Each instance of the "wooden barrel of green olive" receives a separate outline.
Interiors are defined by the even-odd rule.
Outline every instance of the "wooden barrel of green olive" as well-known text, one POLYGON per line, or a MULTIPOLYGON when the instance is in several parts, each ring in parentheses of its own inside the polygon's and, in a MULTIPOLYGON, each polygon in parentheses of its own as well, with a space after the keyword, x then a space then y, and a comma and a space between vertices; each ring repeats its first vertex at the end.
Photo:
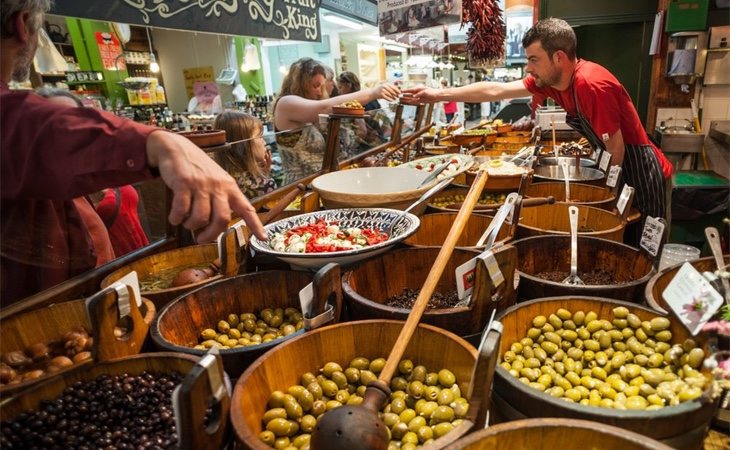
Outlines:
MULTIPOLYGON (((342 290, 350 316, 353 320, 376 319, 387 319, 406 320, 411 308, 440 249, 435 247, 403 248, 388 252, 366 261, 344 273, 342 279, 342 290)), ((459 303, 456 287, 455 269, 480 253, 476 251, 456 248, 453 253, 431 299, 428 307, 422 317, 421 322, 441 327, 462 336, 467 336, 480 333, 494 309, 503 309, 514 304, 516 296, 514 284, 505 282, 496 287, 482 264, 478 265, 475 276, 484 283, 477 283, 469 305, 459 303)), ((494 254, 504 279, 513 281, 517 254, 513 247, 506 245, 494 250, 494 254)))
MULTIPOLYGON (((124 443, 130 448, 179 448, 184 449, 223 448, 225 444, 230 400, 226 391, 219 401, 210 404, 211 394, 210 370, 195 373, 197 358, 191 355, 168 353, 151 353, 79 366, 57 377, 38 384, 8 399, 0 409, 2 448, 103 448, 124 443), (172 402, 173 393, 178 385, 182 385, 176 408, 172 402), (181 429, 176 429, 177 424, 182 424, 181 429)), ((222 368, 218 366, 216 380, 223 381, 222 368)))
POLYGON ((494 425, 470 434, 450 445, 444 450, 504 450, 546 448, 566 450, 585 450, 588 444, 593 450, 671 450, 671 447, 645 436, 616 427, 586 420, 551 418, 542 418, 538 419, 525 419, 494 425))
POLYGON ((498 422, 528 418, 553 417, 589 420, 630 430, 652 438, 677 449, 700 450, 718 401, 712 398, 709 375, 702 367, 706 349, 702 336, 693 339, 683 325, 648 308, 616 300, 593 297, 564 296, 533 300, 519 304, 501 313, 498 318, 504 326, 500 362, 495 375, 493 402, 493 411, 498 422))
POLYGON ((192 268, 208 269, 212 262, 219 256, 216 243, 195 245, 162 252, 145 257, 131 263, 111 273, 101 281, 101 287, 105 288, 126 275, 132 271, 136 271, 139 279, 142 296, 151 300, 159 311, 173 299, 198 287, 216 280, 222 278, 222 274, 212 274, 208 277, 198 279, 194 278, 185 283, 174 286, 173 281, 178 274, 184 270, 192 268))
MULTIPOLYGON (((612 210, 615 203, 615 196, 611 190, 605 187, 578 183, 571 183, 570 186, 571 203, 576 204, 596 207, 608 210, 612 210)), ((533 183, 528 186, 525 191, 526 198, 537 197, 544 197, 553 196, 559 202, 565 202, 565 186, 564 182, 545 182, 541 183, 533 183)))
POLYGON ((305 332, 304 319, 299 302, 299 292, 314 280, 315 310, 324 311, 326 300, 333 296, 332 321, 339 322, 342 302, 339 266, 323 268, 319 277, 315 273, 299 271, 265 271, 223 279, 199 288, 172 301, 159 314, 150 331, 154 343, 161 350, 187 353, 201 356, 212 346, 219 347, 226 371, 232 377, 236 378, 255 360, 267 351, 291 338, 298 336, 305 332))
MULTIPOLYGON (((662 294, 666 288, 675 276, 682 265, 682 264, 666 268, 653 275, 645 287, 644 293, 647 304, 660 313, 665 314, 668 312, 669 308, 663 298, 662 294)), ((714 257, 711 256, 702 258, 689 262, 692 266, 700 272, 708 271, 713 272, 718 269, 714 257)), ((730 255, 724 255, 723 257, 726 264, 730 264, 730 255)))
POLYGON ((645 252, 624 244, 604 239, 582 236, 578 238, 578 274, 586 285, 574 285, 561 282, 570 274, 570 236, 534 236, 512 242, 518 252, 517 272, 520 278, 518 297, 522 299, 529 299, 565 295, 580 295, 612 298, 634 302, 640 302, 643 298, 644 288, 649 280, 654 274, 653 261, 645 252))
MULTIPOLYGON (((318 329, 288 341, 265 354, 246 370, 236 384, 232 400, 231 419, 240 448, 262 450, 289 445, 305 446, 320 414, 343 404, 359 404, 366 384, 377 377, 384 365, 387 354, 397 338, 403 322, 373 320, 338 324, 318 329)), ((392 446, 396 441, 407 449, 429 442, 436 448, 441 448, 469 431, 473 424, 485 420, 486 404, 483 395, 489 390, 486 366, 474 364, 482 359, 476 349, 459 337, 442 329, 420 324, 412 337, 398 368, 398 375, 391 380, 391 388, 394 392, 384 409, 384 423, 391 428, 392 446)))
MULTIPOLYGON (((411 236, 404 240, 404 244, 415 247, 441 247, 457 215, 456 211, 453 213, 445 213, 427 214, 421 217, 421 221, 419 229, 411 236)), ((493 217, 476 214, 470 216, 465 228, 457 242, 457 248, 465 248, 479 250, 483 249, 483 246, 479 248, 474 246, 492 221, 493 217)), ((495 242, 495 246, 499 246, 508 242, 512 239, 511 232, 512 225, 504 223, 500 228, 495 242)))
MULTIPOLYGON (((570 235, 570 230, 568 210, 570 203, 556 203, 526 208, 522 208, 518 225, 517 234, 518 239, 532 236, 553 234, 570 235)), ((601 209, 589 206, 577 205, 579 210, 578 227, 578 235, 597 237, 623 243, 623 235, 626 223, 617 214, 601 209)))

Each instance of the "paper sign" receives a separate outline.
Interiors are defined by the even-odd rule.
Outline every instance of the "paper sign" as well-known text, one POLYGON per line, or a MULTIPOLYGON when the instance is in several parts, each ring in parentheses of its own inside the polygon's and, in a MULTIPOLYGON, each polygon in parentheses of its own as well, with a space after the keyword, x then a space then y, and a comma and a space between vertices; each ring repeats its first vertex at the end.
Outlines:
POLYGON ((456 276, 458 298, 462 300, 472 293, 475 282, 477 257, 475 257, 456 268, 455 272, 456 276))
POLYGON ((244 231, 244 227, 247 226, 243 220, 238 221, 230 227, 235 230, 237 238, 238 245, 240 248, 246 245, 246 239, 244 231))
POLYGON ((606 186, 612 188, 616 187, 619 177, 621 173, 621 166, 615 165, 610 168, 606 182, 606 186))
POLYGON ((624 185, 618 201, 617 202, 617 207, 619 214, 623 214, 627 205, 629 199, 634 189, 634 188, 628 185, 624 185))
POLYGON ((640 242, 640 247, 647 251, 651 255, 655 257, 658 253, 660 247, 665 226, 663 222, 655 218, 647 215, 640 242))
POLYGON ((611 154, 607 151, 603 151, 601 157, 600 163, 599 165, 599 169, 605 172, 609 166, 609 165, 611 158, 611 154))
POLYGON ((504 282, 504 277, 501 271, 498 263, 491 250, 487 250, 478 256, 479 259, 484 262, 485 266, 487 269, 494 285, 496 288, 504 282))
POLYGON ((112 33, 97 31, 95 36, 102 64, 104 70, 112 71, 121 70, 126 70, 126 66, 123 58, 115 59, 120 55, 122 55, 122 48, 118 40, 112 33))
POLYGON ((142 298, 138 278, 137 271, 132 271, 117 281, 131 288, 135 296, 137 305, 138 307, 142 305, 142 298))
POLYGON ((664 299, 692 335, 697 335, 723 303, 723 298, 697 270, 689 263, 684 263, 662 294, 664 299))
POLYGON ((313 283, 310 283, 299 291, 299 298, 302 312, 305 317, 311 318, 311 312, 314 295, 313 287, 313 283))

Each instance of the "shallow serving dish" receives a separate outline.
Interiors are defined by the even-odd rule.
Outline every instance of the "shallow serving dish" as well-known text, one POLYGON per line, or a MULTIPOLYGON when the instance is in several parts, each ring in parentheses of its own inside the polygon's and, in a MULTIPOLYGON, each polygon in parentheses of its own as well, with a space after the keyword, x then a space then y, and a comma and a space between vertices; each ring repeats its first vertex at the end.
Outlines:
MULTIPOLYGON (((408 213, 399 220, 388 240, 372 246, 354 250, 331 252, 309 253, 291 253, 272 249, 268 242, 252 237, 250 242, 255 251, 275 257, 297 268, 318 269, 331 262, 337 263, 341 265, 349 265, 382 253, 414 233, 420 225, 420 221, 417 216, 408 213)), ((287 218, 270 224, 265 227, 268 234, 283 233, 293 228, 313 223, 320 219, 324 219, 329 223, 335 223, 341 228, 354 227, 387 230, 391 223, 401 212, 393 209, 379 208, 353 208, 318 211, 287 218)))
POLYGON ((426 157, 411 161, 400 165, 399 168, 408 168, 415 169, 426 172, 431 172, 440 165, 450 160, 455 161, 451 165, 437 176, 438 180, 451 176, 455 176, 468 170, 472 165, 474 161, 474 156, 455 153, 446 154, 426 157))

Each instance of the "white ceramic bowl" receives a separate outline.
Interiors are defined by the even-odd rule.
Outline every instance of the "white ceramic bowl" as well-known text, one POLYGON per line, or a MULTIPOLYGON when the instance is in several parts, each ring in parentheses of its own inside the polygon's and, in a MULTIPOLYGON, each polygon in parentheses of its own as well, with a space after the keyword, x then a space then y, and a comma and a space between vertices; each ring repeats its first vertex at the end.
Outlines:
MULTIPOLYGON (((404 210, 437 182, 435 181, 420 188, 416 188, 429 174, 425 172, 411 168, 389 167, 366 167, 332 172, 319 176, 312 181, 312 186, 319 194, 325 208, 362 208, 383 207, 404 210)), ((420 211, 416 210, 414 214, 420 214, 425 208, 425 202, 420 211)))
MULTIPOLYGON (((417 216, 408 213, 399 220, 388 240, 366 248, 346 251, 314 253, 289 253, 272 249, 268 242, 252 237, 250 242, 255 251, 274 256, 296 268, 303 268, 316 270, 331 262, 345 266, 383 253, 399 242, 416 232, 421 223, 417 216)), ((286 218, 265 226, 267 234, 281 233, 296 227, 313 223, 321 218, 329 222, 336 222, 341 228, 348 227, 371 228, 386 230, 390 224, 402 211, 382 208, 364 208, 362 209, 339 209, 318 211, 286 218)))

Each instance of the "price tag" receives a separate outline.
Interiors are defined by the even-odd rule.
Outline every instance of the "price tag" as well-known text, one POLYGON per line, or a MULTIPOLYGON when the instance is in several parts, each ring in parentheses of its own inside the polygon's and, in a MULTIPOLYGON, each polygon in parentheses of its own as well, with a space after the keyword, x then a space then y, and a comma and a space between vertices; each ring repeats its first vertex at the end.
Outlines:
POLYGON ((624 185, 618 201, 616 206, 619 212, 619 214, 623 215, 629 199, 634 190, 634 188, 628 185, 624 185))
POLYGON ((478 258, 483 262, 488 270, 491 280, 496 288, 504 282, 504 277, 501 271, 498 263, 491 250, 487 250, 479 255, 478 258))
POLYGON ((656 257, 661 244, 662 238, 664 232, 665 224, 656 218, 647 215, 640 242, 640 247, 647 251, 651 256, 656 257))
POLYGON ((244 228, 246 225, 243 220, 240 220, 230 227, 235 230, 239 248, 245 247, 247 240, 246 242, 246 237, 244 232, 244 228))
POLYGON ((605 172, 608 169, 611 158, 611 154, 607 151, 603 151, 599 165, 599 169, 605 172))
POLYGON ((310 283, 300 290, 299 295, 301 310, 305 317, 311 317, 311 310, 314 298, 313 283, 310 283))
POLYGON ((613 188, 616 187, 619 177, 621 173, 621 166, 615 165, 610 168, 606 182, 606 186, 613 188))
POLYGON ((724 302, 722 297, 698 271, 689 263, 684 263, 662 294, 664 299, 692 335, 697 335, 724 302))
MULTIPOLYGON (((515 208, 515 204, 518 199, 519 194, 514 192, 509 194, 505 201, 504 207, 508 208, 506 214, 504 221, 505 223, 512 224, 515 208)), ((494 218, 497 219, 498 216, 494 218)), ((497 229, 497 233, 499 232, 497 229)))
POLYGON ((142 298, 138 278, 137 271, 132 271, 117 281, 125 285, 132 290, 135 297, 136 301, 138 307, 142 305, 142 298))
POLYGON ((457 292, 459 300, 463 300, 472 293, 475 282, 476 274, 476 268, 477 258, 475 257, 459 266, 455 269, 457 288, 457 292))

